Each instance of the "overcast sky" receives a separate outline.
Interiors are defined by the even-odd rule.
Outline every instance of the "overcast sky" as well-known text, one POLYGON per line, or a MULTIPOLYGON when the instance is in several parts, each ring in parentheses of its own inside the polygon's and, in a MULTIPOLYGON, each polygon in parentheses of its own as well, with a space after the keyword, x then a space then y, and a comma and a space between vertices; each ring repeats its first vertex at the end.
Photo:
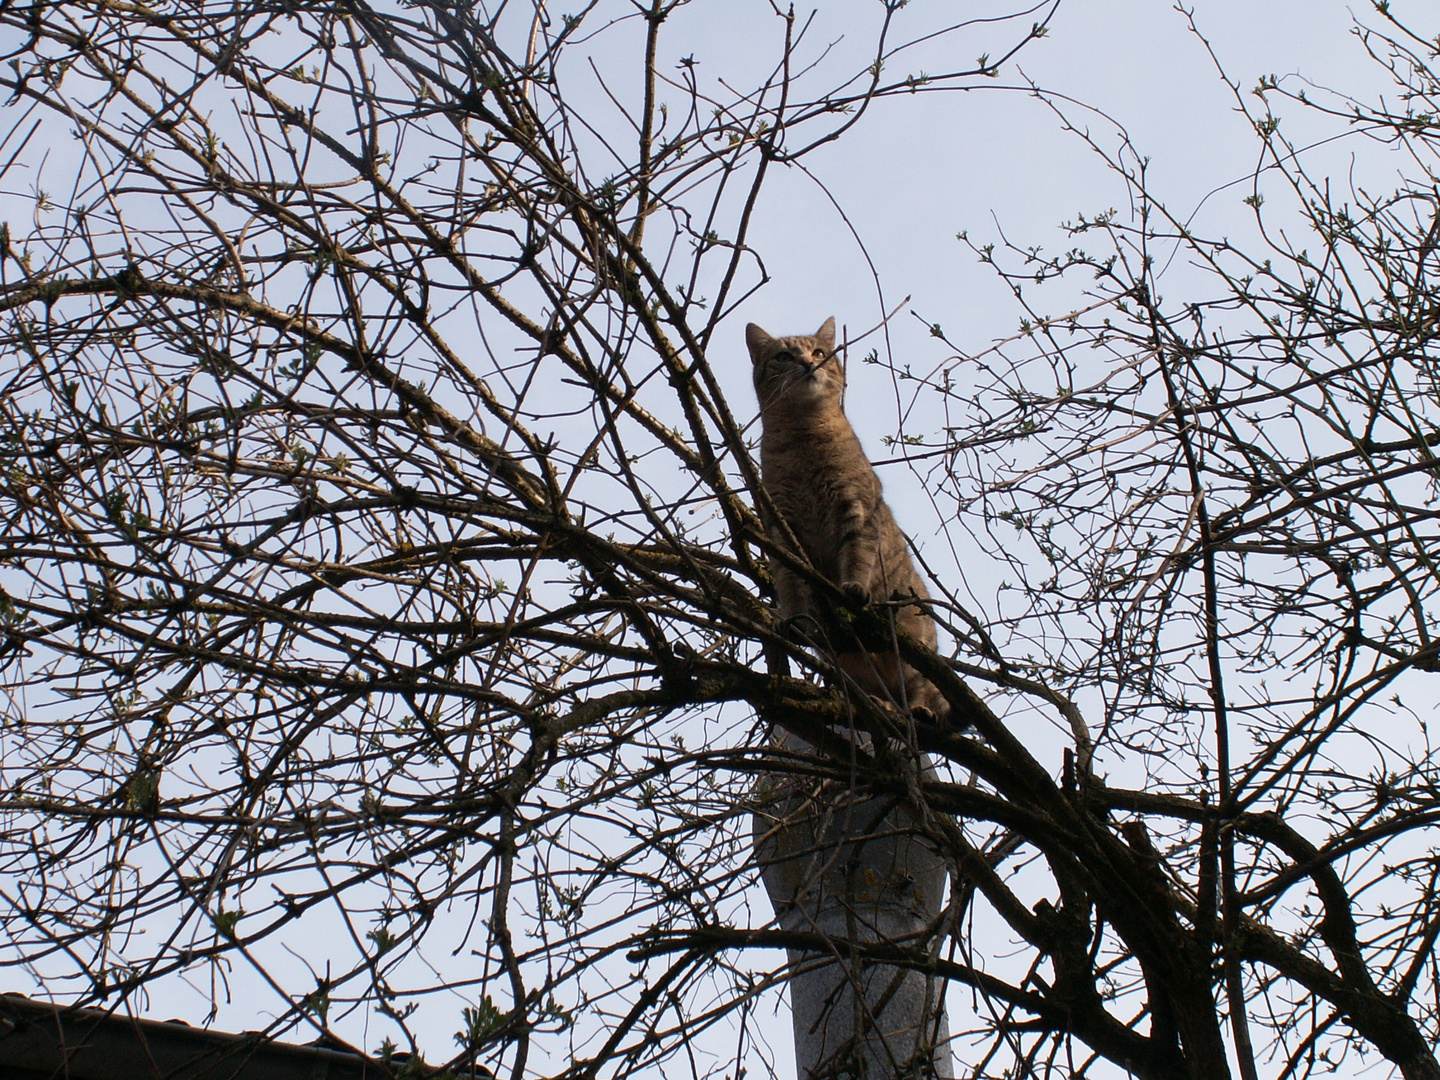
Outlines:
MULTIPOLYGON (((1172 210, 1203 210, 1196 224, 1222 234, 1245 228, 1251 214, 1242 202, 1248 186, 1218 190, 1253 173, 1260 146, 1184 17, 1162 0, 1065 0, 1051 23, 1048 38, 1028 45, 994 85, 971 92, 885 102, 843 140, 805 160, 843 206, 875 261, 891 304, 910 294, 913 308, 970 345, 1014 330, 1020 316, 992 275, 954 239, 960 230, 995 241, 1000 226, 1015 243, 1064 249, 1070 243, 1058 224, 1080 213, 1126 208, 1124 187, 1041 101, 1003 86, 1023 85, 1022 74, 1044 88, 1092 106, 1124 126, 1136 148, 1150 159, 1151 179, 1172 210)), ((793 169, 771 187, 755 236, 775 282, 751 303, 749 317, 781 331, 807 329, 829 313, 869 327, 879 311, 874 284, 842 222, 811 179, 793 169)), ((1262 74, 1292 75, 1353 92, 1388 89, 1380 71, 1366 59, 1353 34, 1352 7, 1334 0, 1197 0, 1194 16, 1233 79, 1248 91, 1262 74)), ((813 34, 828 41, 867 18, 878 22, 875 0, 843 0, 823 5, 813 34)), ((915 0, 897 17, 895 37, 975 9, 973 4, 915 0)), ((973 61, 964 32, 895 65, 895 74, 973 61)), ((1075 104, 1070 113, 1106 150, 1119 147, 1116 124, 1075 104)), ((714 17, 705 34, 723 30, 717 4, 701 4, 688 15, 698 22, 714 17)), ((1341 144, 1311 155, 1340 166, 1356 147, 1341 144)), ((974 33, 975 55, 1013 30, 974 33)), ((1319 133, 1321 126, 1297 113, 1286 128, 1319 133)))
MULTIPOLYGON (((1059 247, 1067 241, 1057 223, 1123 201, 1123 190, 1078 138, 1064 133, 1056 115, 1029 95, 1001 88, 1028 80, 1098 109, 1124 125, 1137 149, 1151 160, 1151 178, 1173 209, 1194 209, 1213 191, 1252 172, 1260 148, 1186 19, 1159 0, 1066 0, 1054 18, 1047 39, 1031 43, 993 85, 972 92, 886 101, 845 139, 805 160, 850 214, 894 298, 914 294, 914 307, 980 323, 999 293, 955 241, 955 232, 995 233, 993 215, 1013 239, 1059 247)), ((1291 75, 1353 91, 1385 86, 1352 35, 1351 8, 1334 0, 1199 0, 1194 15, 1232 77, 1247 90, 1262 75, 1291 75)), ((834 307, 863 318, 874 313, 874 289, 862 262, 834 249, 846 231, 812 181, 793 171, 771 190, 757 237, 777 284, 755 302, 756 317, 783 320, 789 310, 807 309, 806 319, 834 307)), ((894 63, 895 75, 969 61, 964 33, 894 63)), ((828 27, 852 26, 879 7, 873 0, 844 0, 823 6, 813 34, 826 40, 828 27)), ((895 37, 904 36, 910 20, 923 27, 971 5, 916 0, 897 17, 895 37)), ((1245 188, 1211 198, 1204 221, 1246 220, 1245 188)), ((1115 124, 1074 104, 1070 113, 1106 148, 1117 147, 1115 124)), ((975 52, 1013 32, 975 32, 975 52)))

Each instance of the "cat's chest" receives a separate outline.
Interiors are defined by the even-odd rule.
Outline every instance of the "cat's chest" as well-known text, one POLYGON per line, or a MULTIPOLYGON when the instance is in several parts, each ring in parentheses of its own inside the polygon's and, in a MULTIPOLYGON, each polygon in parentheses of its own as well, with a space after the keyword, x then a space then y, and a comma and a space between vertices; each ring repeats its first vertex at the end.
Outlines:
POLYGON ((857 501, 868 504, 879 499, 879 482, 854 435, 846 432, 844 438, 782 437, 770 439, 762 448, 762 474, 766 488, 779 511, 787 518, 793 528, 822 530, 838 514, 846 512, 857 501))

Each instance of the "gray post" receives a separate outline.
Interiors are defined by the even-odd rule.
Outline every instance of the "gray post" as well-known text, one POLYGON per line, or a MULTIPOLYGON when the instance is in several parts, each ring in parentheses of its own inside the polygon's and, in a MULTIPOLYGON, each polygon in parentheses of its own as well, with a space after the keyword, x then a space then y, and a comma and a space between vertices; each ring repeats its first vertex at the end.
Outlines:
MULTIPOLYGON (((834 781, 768 778, 757 789, 762 801, 754 817, 754 843, 764 882, 782 928, 817 933, 831 940, 861 943, 883 941, 927 951, 934 944, 947 874, 943 860, 917 829, 910 815, 890 800, 857 793, 834 781)), ((929 1080, 954 1076, 940 981, 917 970, 864 962, 841 954, 793 950, 789 952, 789 982, 798 1080, 929 1080)), ((789 736, 783 744, 798 750, 805 744, 789 736)))

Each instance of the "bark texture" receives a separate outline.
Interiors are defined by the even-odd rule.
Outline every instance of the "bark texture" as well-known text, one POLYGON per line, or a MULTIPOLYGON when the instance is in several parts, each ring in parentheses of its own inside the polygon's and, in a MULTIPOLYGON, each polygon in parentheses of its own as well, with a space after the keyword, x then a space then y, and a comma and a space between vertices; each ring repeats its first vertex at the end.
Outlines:
MULTIPOLYGON (((821 934, 828 940, 860 945, 882 942, 928 954, 938 939, 947 873, 945 863, 908 813, 894 799, 861 793, 836 780, 768 779, 760 784, 761 806, 754 819, 756 855, 781 928, 821 934)), ((947 1078, 954 1076, 941 981, 916 969, 871 962, 847 949, 826 953, 789 950, 789 989, 793 1019, 797 1075, 804 1080, 851 1077, 873 1080, 947 1078)))

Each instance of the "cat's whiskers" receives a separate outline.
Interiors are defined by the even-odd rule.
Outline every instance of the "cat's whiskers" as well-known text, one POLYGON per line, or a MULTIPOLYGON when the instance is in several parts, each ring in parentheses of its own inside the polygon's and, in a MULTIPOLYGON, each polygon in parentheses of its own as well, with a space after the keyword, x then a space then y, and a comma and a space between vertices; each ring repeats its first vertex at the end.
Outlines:
POLYGON ((800 371, 787 371, 778 378, 769 383, 769 389, 762 403, 762 408, 769 408, 790 395, 793 390, 803 381, 812 377, 826 361, 800 371))

